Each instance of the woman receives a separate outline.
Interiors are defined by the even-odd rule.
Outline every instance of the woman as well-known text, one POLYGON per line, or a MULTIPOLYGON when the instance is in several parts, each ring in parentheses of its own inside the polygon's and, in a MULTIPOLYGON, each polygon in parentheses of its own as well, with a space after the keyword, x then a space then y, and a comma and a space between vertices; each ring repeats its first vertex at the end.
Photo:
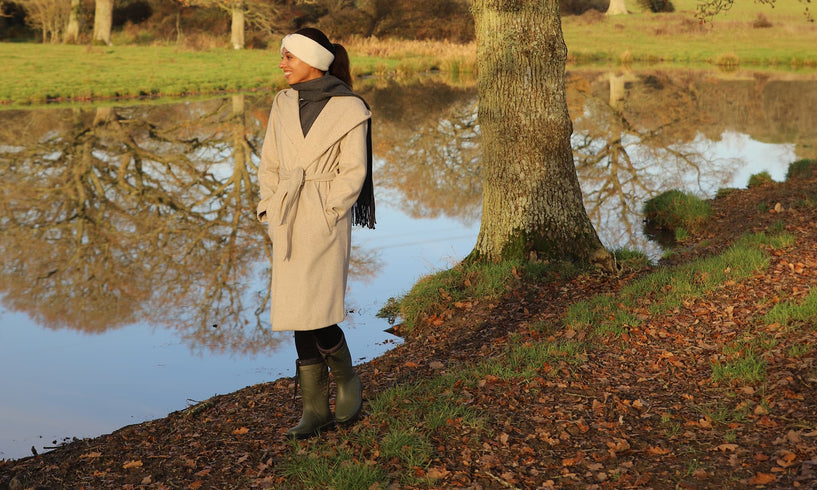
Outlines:
POLYGON ((345 318, 344 300, 348 273, 352 224, 374 228, 374 202, 372 186, 370 112, 366 103, 352 92, 348 55, 342 45, 334 44, 318 29, 304 28, 283 38, 281 68, 291 88, 283 90, 275 96, 265 137, 258 174, 261 192, 257 213, 260 220, 267 223, 273 246, 271 293, 271 323, 274 330, 293 330, 298 358, 296 362, 296 388, 299 381, 302 391, 302 416, 298 425, 286 431, 289 438, 299 439, 310 437, 339 423, 349 423, 359 415, 362 405, 362 385, 353 367, 343 331, 337 324, 345 318), (337 386, 334 421, 329 406, 329 368, 337 386))

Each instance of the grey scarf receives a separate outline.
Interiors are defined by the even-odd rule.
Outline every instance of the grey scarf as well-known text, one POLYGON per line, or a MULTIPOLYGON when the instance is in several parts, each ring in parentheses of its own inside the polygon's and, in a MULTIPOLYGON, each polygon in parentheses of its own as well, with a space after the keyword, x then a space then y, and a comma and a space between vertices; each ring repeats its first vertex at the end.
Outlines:
MULTIPOLYGON (((303 134, 307 135, 313 124, 331 97, 336 96, 351 96, 358 97, 369 108, 368 104, 361 97, 354 93, 348 85, 333 75, 328 74, 319 78, 291 85, 292 89, 298 90, 300 122, 303 134)), ((362 190, 351 211, 353 224, 375 229, 375 203, 373 190, 371 120, 367 132, 367 173, 362 190)))

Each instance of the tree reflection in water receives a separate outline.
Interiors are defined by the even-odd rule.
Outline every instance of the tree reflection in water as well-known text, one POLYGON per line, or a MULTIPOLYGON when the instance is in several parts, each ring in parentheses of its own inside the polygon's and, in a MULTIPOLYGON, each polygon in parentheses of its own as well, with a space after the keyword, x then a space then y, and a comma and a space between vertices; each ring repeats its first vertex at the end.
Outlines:
MULTIPOLYGON (((160 105, 0 111, 1 288, 5 308, 26 313, 45 326, 99 332, 140 321, 176 328, 194 350, 251 353, 272 349, 278 340, 266 329, 270 244, 254 215, 257 192, 255 172, 272 96, 266 94, 160 105)), ((642 201, 666 190, 678 188, 705 195, 730 182, 732 174, 746 162, 710 150, 726 131, 746 134, 758 141, 790 144, 797 158, 815 157, 817 114, 807 110, 817 102, 817 83, 812 79, 781 83, 764 76, 719 78, 710 73, 683 72, 613 73, 586 70, 569 73, 568 102, 573 119, 575 160, 589 214, 607 246, 655 250, 641 232, 642 201)), ((413 218, 452 217, 470 225, 479 223, 481 192, 476 90, 473 84, 452 85, 431 79, 408 85, 375 79, 359 89, 373 107, 378 203, 402 209, 413 218)), ((356 280, 376 277, 383 265, 377 249, 354 248, 350 276, 356 280)))
MULTIPOLYGON (((0 286, 7 308, 28 313, 38 322, 52 328, 65 327, 88 332, 99 332, 141 321, 174 327, 197 349, 250 353, 267 350, 279 341, 269 333, 266 306, 268 267, 271 248, 263 229, 255 220, 257 156, 267 118, 264 110, 247 113, 244 96, 170 105, 19 111, 5 113, 1 139, 13 143, 2 146, 2 222, 0 286)), ((358 276, 376 273, 377 256, 357 253, 352 272, 358 276)), ((255 102, 267 106, 269 99, 255 102)))

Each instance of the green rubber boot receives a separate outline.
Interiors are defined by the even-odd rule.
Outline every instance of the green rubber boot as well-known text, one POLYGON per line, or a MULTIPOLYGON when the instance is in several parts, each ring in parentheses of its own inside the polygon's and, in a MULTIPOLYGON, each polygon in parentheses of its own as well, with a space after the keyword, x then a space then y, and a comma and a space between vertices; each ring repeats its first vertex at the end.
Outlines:
POLYGON ((335 408, 335 420, 341 424, 346 424, 354 421, 360 414, 362 407, 362 384, 352 365, 351 355, 343 335, 338 345, 328 350, 318 347, 333 375, 337 389, 335 408))
POLYGON ((334 425, 329 406, 329 379, 327 365, 322 358, 296 360, 296 391, 298 382, 301 386, 303 414, 298 425, 287 430, 286 436, 293 439, 305 439, 317 435, 322 431, 331 429, 334 425))

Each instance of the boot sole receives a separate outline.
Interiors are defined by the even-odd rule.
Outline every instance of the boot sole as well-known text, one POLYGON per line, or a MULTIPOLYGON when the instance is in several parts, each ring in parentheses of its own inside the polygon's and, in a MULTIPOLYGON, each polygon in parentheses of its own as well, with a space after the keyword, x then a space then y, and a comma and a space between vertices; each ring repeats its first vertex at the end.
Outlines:
POLYGON ((361 408, 351 417, 347 419, 343 420, 338 420, 336 417, 336 424, 342 427, 347 427, 357 422, 360 417, 362 413, 362 405, 361 408))
POLYGON ((303 440, 311 438, 319 435, 323 432, 328 432, 333 430, 337 427, 335 422, 330 422, 318 428, 311 432, 307 433, 299 433, 287 434, 286 437, 291 440, 303 440))

